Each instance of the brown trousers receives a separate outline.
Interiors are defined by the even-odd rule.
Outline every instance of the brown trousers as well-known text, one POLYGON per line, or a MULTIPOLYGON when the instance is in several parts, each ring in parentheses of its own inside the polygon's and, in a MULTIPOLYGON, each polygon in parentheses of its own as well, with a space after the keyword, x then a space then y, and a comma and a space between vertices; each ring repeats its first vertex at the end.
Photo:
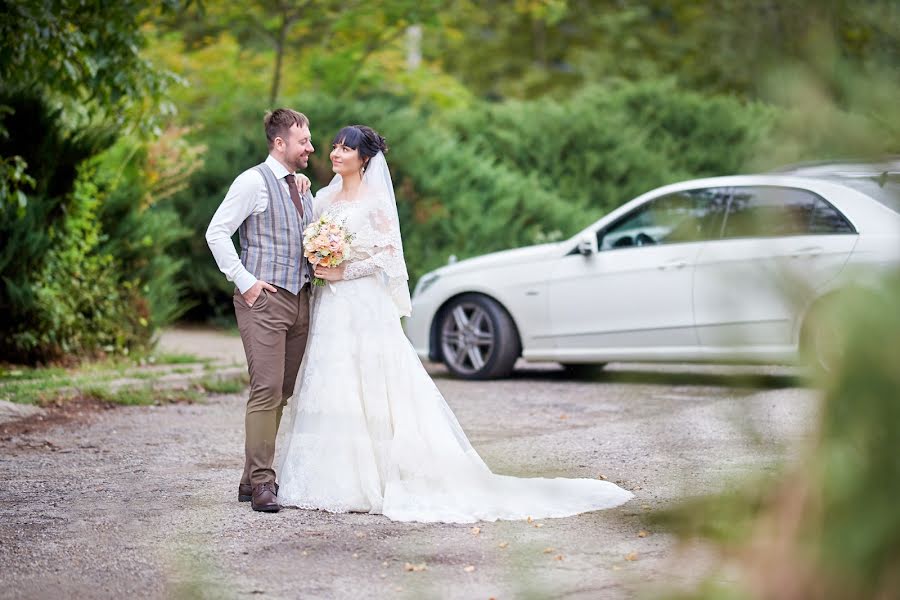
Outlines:
POLYGON ((233 299, 238 326, 247 359, 250 378, 250 390, 245 419, 245 465, 241 483, 255 485, 276 480, 273 466, 276 436, 284 408, 293 392, 298 372, 306 347, 309 325, 309 286, 307 285, 296 295, 280 287, 275 293, 263 290, 251 308, 236 289, 233 299))

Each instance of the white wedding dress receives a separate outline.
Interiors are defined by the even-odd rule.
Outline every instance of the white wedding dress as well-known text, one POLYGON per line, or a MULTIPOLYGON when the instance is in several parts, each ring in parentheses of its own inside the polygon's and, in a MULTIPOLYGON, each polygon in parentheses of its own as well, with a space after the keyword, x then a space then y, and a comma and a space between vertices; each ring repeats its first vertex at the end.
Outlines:
POLYGON ((391 185, 386 163, 379 152, 363 179, 367 193, 354 202, 332 202, 340 179, 317 195, 315 206, 316 218, 323 212, 344 221, 346 229, 354 234, 353 251, 345 266, 345 280, 314 289, 308 342, 279 452, 279 501, 282 505, 336 512, 364 512, 384 515, 395 521, 468 523, 483 520, 559 517, 618 506, 634 496, 610 482, 592 479, 519 478, 493 474, 477 454, 402 330, 400 316, 409 312, 409 298, 393 193, 380 188, 391 185))

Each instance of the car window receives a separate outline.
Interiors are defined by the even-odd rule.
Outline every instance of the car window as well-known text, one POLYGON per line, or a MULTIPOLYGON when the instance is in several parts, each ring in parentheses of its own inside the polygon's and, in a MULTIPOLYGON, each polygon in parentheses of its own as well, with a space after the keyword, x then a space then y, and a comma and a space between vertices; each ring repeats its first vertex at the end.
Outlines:
POLYGON ((769 237, 778 237, 815 234, 840 233, 850 233, 854 230, 849 223, 836 209, 815 193, 802 189, 772 186, 734 187, 722 231, 722 238, 769 237))
POLYGON ((657 198, 642 205, 609 227, 598 232, 598 248, 602 251, 637 246, 703 241, 717 236, 728 201, 728 190, 724 188, 709 188, 678 192, 657 198))
POLYGON ((820 198, 816 202, 815 209, 812 216, 809 229, 809 234, 832 234, 855 233, 855 229, 841 213, 829 203, 820 198))

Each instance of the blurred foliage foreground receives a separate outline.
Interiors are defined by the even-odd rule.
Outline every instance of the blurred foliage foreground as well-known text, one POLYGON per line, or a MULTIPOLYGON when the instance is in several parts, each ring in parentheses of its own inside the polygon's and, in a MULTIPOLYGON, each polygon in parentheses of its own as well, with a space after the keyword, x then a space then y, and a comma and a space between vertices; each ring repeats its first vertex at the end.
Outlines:
POLYGON ((893 599, 900 597, 900 309, 900 273, 896 273, 881 289, 848 293, 826 314, 820 316, 835 333, 838 362, 830 372, 819 372, 824 398, 814 439, 802 458, 778 476, 750 483, 724 495, 693 499, 676 508, 651 516, 658 526, 671 528, 685 539, 704 538, 720 548, 720 563, 714 574, 695 591, 678 595, 685 598, 854 599, 860 598, 893 599))

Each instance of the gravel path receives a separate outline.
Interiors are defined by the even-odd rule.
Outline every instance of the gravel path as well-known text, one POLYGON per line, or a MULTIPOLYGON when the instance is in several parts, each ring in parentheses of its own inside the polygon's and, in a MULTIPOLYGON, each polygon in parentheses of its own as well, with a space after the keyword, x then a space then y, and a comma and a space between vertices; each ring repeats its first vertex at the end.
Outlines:
MULTIPOLYGON (((255 513, 235 499, 242 458, 243 395, 211 396, 203 404, 72 410, 63 418, 21 422, 0 437, 0 598, 126 597, 413 598, 630 598, 655 585, 686 585, 698 579, 708 561, 701 550, 680 548, 672 536, 652 530, 643 538, 644 513, 687 496, 722 490, 740 477, 794 458, 812 429, 818 400, 814 392, 793 386, 788 369, 763 368, 615 365, 601 382, 568 381, 555 368, 523 366, 514 379, 497 382, 466 382, 448 379, 440 367, 429 367, 476 449, 495 472, 516 475, 606 477, 635 492, 636 499, 617 509, 537 522, 481 523, 479 532, 466 525, 395 524, 382 517, 289 509, 274 515, 255 513), (738 387, 747 372, 759 375, 753 387, 738 387)), ((162 336, 161 350, 241 360, 240 339, 232 335, 181 329, 162 336)))

